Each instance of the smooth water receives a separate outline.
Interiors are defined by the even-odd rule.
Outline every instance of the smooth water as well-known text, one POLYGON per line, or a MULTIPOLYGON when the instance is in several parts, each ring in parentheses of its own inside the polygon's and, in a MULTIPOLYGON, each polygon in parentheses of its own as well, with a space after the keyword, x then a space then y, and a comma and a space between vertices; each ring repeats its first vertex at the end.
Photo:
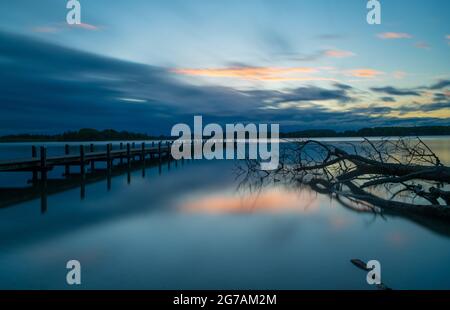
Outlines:
MULTIPOLYGON (((351 264, 350 260, 356 258, 366 261, 375 259, 381 262, 383 283, 394 289, 450 289, 450 235, 443 229, 437 230, 402 217, 382 217, 367 213, 357 213, 324 196, 307 189, 294 189, 276 185, 266 188, 260 193, 237 190, 235 161, 192 161, 176 167, 164 165, 160 174, 158 167, 147 167, 144 176, 141 170, 112 177, 109 187, 106 179, 85 185, 84 199, 80 199, 80 186, 48 195, 45 214, 39 197, 0 209, 0 289, 298 289, 374 289, 366 283, 366 273, 351 264), (66 262, 73 259, 80 260, 82 271, 82 286, 74 287, 66 285, 66 262)), ((432 138, 427 142, 446 164, 450 163, 450 138, 432 138)), ((7 158, 12 155, 28 157, 31 144, 0 144, 0 158, 7 158)), ((29 173, 0 174, 0 187, 25 187, 29 173)), ((52 144, 53 152, 58 153, 62 148, 62 144, 52 144)), ((60 171, 53 171, 51 177, 60 177, 60 171)))

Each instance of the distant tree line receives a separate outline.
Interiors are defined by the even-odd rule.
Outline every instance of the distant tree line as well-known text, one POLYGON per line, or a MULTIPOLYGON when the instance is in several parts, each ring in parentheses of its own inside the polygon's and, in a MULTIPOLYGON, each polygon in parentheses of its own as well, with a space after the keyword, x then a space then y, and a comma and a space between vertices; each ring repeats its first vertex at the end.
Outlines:
POLYGON ((416 127, 383 127, 365 128, 357 130, 350 130, 339 132, 332 130, 326 130, 322 129, 314 130, 308 130, 285 133, 281 133, 280 136, 284 138, 306 138, 329 137, 368 137, 381 136, 385 137, 394 136, 417 136, 450 135, 450 126, 420 126, 416 127))
POLYGON ((126 131, 117 131, 112 129, 100 130, 86 128, 78 131, 68 131, 62 134, 51 135, 39 134, 26 134, 8 135, 0 137, 0 142, 16 142, 39 141, 56 141, 54 142, 63 141, 112 141, 143 140, 149 140, 166 139, 169 137, 161 136, 151 136, 146 134, 134 133, 126 131))
MULTIPOLYGON (((173 137, 161 135, 162 136, 153 136, 145 134, 128 132, 129 131, 117 131, 112 129, 100 130, 84 128, 77 131, 68 131, 64 133, 55 135, 35 134, 23 134, 0 136, 0 142, 16 142, 39 141, 116 141, 139 140, 160 140, 173 139, 173 137)), ((298 131, 286 133, 281 133, 279 137, 286 138, 307 138, 330 137, 366 137, 381 136, 385 137, 392 136, 414 136, 437 135, 450 135, 450 126, 420 126, 418 127, 383 127, 365 128, 357 130, 350 130, 338 132, 334 130, 320 129, 298 131)))

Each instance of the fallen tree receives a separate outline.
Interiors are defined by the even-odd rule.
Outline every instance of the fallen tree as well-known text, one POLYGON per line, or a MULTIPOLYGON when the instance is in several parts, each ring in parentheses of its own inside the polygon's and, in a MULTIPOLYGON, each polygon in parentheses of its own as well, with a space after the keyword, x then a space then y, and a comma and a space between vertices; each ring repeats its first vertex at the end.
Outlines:
POLYGON ((279 168, 271 172, 259 170, 259 165, 257 161, 247 160, 245 165, 239 169, 240 176, 244 176, 241 184, 259 187, 268 182, 284 182, 310 187, 319 193, 331 195, 347 207, 358 211, 369 212, 388 212, 392 214, 406 214, 413 217, 420 216, 433 217, 441 219, 450 220, 450 193, 449 189, 450 177, 450 168, 442 164, 439 158, 421 139, 417 138, 407 138, 372 140, 366 139, 356 142, 344 142, 328 143, 315 140, 305 140, 298 142, 290 142, 287 147, 282 148, 279 168))

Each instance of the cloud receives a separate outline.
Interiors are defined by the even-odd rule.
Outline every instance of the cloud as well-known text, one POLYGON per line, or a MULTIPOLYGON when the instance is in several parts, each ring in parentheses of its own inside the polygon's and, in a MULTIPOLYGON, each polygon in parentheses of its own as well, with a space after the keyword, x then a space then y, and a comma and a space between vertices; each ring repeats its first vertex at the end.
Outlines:
POLYGON ((419 96, 421 95, 420 92, 414 90, 402 89, 396 88, 391 86, 388 86, 384 87, 374 87, 370 89, 375 92, 384 93, 389 95, 400 96, 419 96))
POLYGON ((57 33, 69 30, 77 29, 81 29, 89 31, 97 31, 101 30, 102 27, 91 24, 85 23, 70 25, 66 23, 53 23, 53 24, 41 26, 37 26, 32 28, 31 31, 37 33, 46 33, 50 34, 53 33, 57 33))
POLYGON ((445 92, 447 93, 437 93, 433 94, 433 99, 435 102, 439 102, 443 101, 448 100, 450 99, 450 92, 445 92))
POLYGON ((355 56, 355 54, 349 51, 339 50, 327 50, 324 52, 325 56, 335 58, 343 58, 355 56))
POLYGON ((85 23, 82 23, 78 24, 74 24, 69 26, 75 28, 80 28, 91 31, 97 31, 101 28, 99 27, 91 24, 85 23))
POLYGON ((369 78, 373 78, 384 74, 384 72, 379 71, 372 69, 356 69, 352 70, 346 71, 348 72, 346 73, 354 77, 369 78))
POLYGON ((442 101, 444 102, 439 102, 420 104, 417 103, 406 105, 401 106, 395 109, 395 110, 400 112, 404 114, 404 113, 415 112, 429 112, 441 110, 446 109, 450 109, 450 102, 446 101, 448 102, 442 101))
POLYGON ((313 74, 318 72, 319 70, 315 68, 305 67, 288 67, 284 68, 270 67, 233 67, 229 68, 213 68, 193 69, 185 68, 173 69, 172 72, 182 75, 198 76, 203 77, 226 78, 234 78, 246 80, 269 81, 280 81, 293 80, 302 81, 325 80, 333 80, 328 78, 308 76, 301 76, 307 74, 313 74))
POLYGON ((347 92, 348 89, 343 89, 342 87, 337 89, 327 89, 319 87, 311 86, 306 86, 304 87, 300 87, 281 92, 281 91, 260 90, 252 91, 247 91, 246 94, 250 95, 258 100, 265 102, 269 102, 272 104, 279 104, 289 102, 298 102, 321 101, 335 100, 341 102, 349 102, 353 100, 347 92))
POLYGON ((385 32, 377 35, 378 38, 383 39, 409 39, 413 37, 413 36, 407 33, 393 32, 385 32))
MULTIPOLYGON (((0 32, 0 47, 2 60, 0 66, 0 134, 25 132, 44 133, 58 132, 88 127, 101 129, 110 128, 155 134, 168 133, 174 124, 181 122, 191 124, 193 115, 203 115, 206 122, 215 122, 221 124, 242 122, 269 123, 279 123, 285 131, 310 128, 330 128, 339 130, 372 126, 383 126, 407 124, 441 124, 450 120, 423 117, 403 119, 388 116, 373 117, 370 109, 364 112, 335 108, 340 103, 355 101, 350 85, 336 84, 330 88, 304 85, 296 88, 277 91, 261 89, 254 89, 243 91, 221 86, 198 86, 183 82, 167 68, 147 65, 84 52, 24 36, 0 32)), ((435 108, 441 108, 441 103, 435 108)))
POLYGON ((384 102, 396 102, 396 100, 392 97, 381 97, 380 99, 384 102))
POLYGON ((353 89, 353 87, 349 85, 340 83, 336 83, 332 85, 335 87, 343 90, 349 90, 353 89))
POLYGON ((440 80, 440 81, 434 84, 429 87, 430 90, 437 90, 445 88, 450 86, 450 80, 440 80))
POLYGON ((431 50, 431 46, 425 42, 417 42, 415 45, 416 48, 429 50, 430 48, 431 50))

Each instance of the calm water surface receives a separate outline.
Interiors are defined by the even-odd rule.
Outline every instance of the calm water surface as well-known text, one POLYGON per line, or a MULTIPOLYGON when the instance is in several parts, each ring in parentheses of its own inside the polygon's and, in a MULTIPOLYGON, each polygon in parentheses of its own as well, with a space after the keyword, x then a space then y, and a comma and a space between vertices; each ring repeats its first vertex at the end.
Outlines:
MULTIPOLYGON (((395 289, 450 289, 450 236, 445 229, 433 230, 403 217, 381 217, 349 210, 329 198, 306 189, 288 189, 278 185, 266 188, 258 195, 236 190, 235 161, 196 161, 163 168, 161 175, 157 167, 147 168, 144 177, 141 170, 132 171, 129 182, 127 174, 112 177, 109 191, 106 179, 86 185, 84 199, 80 199, 80 187, 48 195, 46 212, 41 214, 41 201, 39 197, 0 209, 0 289, 73 289, 65 283, 67 260, 78 259, 82 266, 82 288, 89 289, 372 289, 365 282, 365 273, 351 265, 350 259, 357 258, 367 261, 375 258, 381 262, 383 282, 395 289)), ((0 144, 0 158, 28 157, 30 144, 0 144)), ((0 187, 25 187, 29 173, 0 174, 0 187)), ((427 141, 446 163, 450 164, 450 138, 432 138, 427 141)), ((62 151, 62 144, 50 144, 50 152, 55 155, 62 151)), ((56 170, 51 173, 51 178, 61 178, 61 171, 56 170)))

